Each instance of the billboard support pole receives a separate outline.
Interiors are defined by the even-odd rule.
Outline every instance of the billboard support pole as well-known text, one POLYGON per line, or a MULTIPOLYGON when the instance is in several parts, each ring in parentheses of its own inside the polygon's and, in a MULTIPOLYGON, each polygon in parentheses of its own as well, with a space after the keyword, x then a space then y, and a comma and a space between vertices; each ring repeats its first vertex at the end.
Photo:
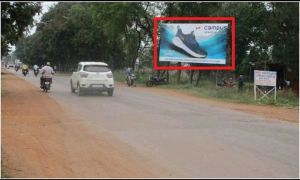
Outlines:
POLYGON ((256 85, 254 85, 254 98, 256 102, 256 85))
POLYGON ((255 72, 254 75, 254 98, 256 102, 256 85, 255 81, 256 77, 255 79, 255 72))
POLYGON ((277 90, 276 92, 277 88, 277 86, 275 86, 275 95, 274 99, 276 103, 276 97, 277 95, 276 94, 277 90))
POLYGON ((216 72, 216 87, 218 86, 217 83, 218 84, 217 80, 218 82, 218 69, 216 72))

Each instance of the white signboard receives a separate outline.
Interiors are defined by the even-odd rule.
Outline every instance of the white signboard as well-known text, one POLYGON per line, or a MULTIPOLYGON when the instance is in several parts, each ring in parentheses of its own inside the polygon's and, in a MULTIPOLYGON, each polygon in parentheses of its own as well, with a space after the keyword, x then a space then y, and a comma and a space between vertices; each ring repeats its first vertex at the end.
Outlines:
POLYGON ((254 81, 255 85, 266 86, 276 86, 276 82, 277 72, 273 71, 263 71, 255 70, 254 73, 254 81))

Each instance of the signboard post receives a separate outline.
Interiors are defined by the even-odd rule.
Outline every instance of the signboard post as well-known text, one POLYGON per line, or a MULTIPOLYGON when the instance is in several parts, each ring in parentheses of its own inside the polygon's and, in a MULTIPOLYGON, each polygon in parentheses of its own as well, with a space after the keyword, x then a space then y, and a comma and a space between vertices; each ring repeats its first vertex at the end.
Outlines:
POLYGON ((254 99, 257 100, 257 90, 261 95, 262 93, 262 97, 259 98, 262 99, 266 97, 273 91, 274 91, 274 99, 276 102, 276 83, 277 73, 274 71, 263 71, 255 70, 254 73, 254 99), (265 86, 274 87, 268 91, 269 92, 264 91, 257 86, 265 86))

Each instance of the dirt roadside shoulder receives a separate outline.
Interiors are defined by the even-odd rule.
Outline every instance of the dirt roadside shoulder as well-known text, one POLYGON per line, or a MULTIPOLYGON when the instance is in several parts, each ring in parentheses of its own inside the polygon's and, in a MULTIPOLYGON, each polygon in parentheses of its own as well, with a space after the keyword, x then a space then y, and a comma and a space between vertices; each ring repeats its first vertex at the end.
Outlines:
MULTIPOLYGON (((203 104, 207 104, 223 108, 226 108, 251 114, 257 115, 263 117, 268 118, 297 123, 296 125, 298 125, 299 121, 299 108, 295 109, 296 108, 279 107, 268 105, 254 105, 238 103, 233 103, 220 100, 207 98, 197 97, 181 90, 167 89, 165 89, 157 87, 153 87, 149 88, 144 86, 139 86, 139 85, 136 87, 132 87, 134 88, 151 93, 159 93, 167 96, 171 96, 175 98, 185 99, 185 100, 194 102, 198 102, 203 104)), ((123 83, 119 82, 117 84, 121 86, 127 86, 123 83)))
POLYGON ((52 99, 37 88, 8 72, 2 72, 2 89, 1 93, 2 101, 2 108, 1 112, 2 116, 2 167, 7 175, 11 178, 112 178, 143 178, 168 177, 167 171, 153 164, 143 156, 139 154, 132 148, 125 144, 102 132, 95 132, 87 122, 70 116, 52 99))

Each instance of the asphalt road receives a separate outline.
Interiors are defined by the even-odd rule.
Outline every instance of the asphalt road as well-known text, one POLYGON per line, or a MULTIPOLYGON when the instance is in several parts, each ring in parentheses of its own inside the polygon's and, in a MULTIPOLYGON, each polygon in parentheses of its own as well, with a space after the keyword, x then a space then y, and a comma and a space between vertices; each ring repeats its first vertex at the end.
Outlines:
MULTIPOLYGON (((113 97, 109 97, 105 93, 79 96, 70 92, 69 76, 55 76, 53 80, 54 83, 49 93, 45 94, 56 100, 70 115, 75 116, 88 123, 98 132, 105 133, 118 139, 155 163, 171 172, 172 177, 195 178, 299 178, 299 133, 298 124, 276 120, 272 120, 249 114, 193 101, 180 97, 162 94, 141 88, 128 87, 121 85, 116 85, 113 97)), ((20 70, 16 75, 39 87, 39 77, 34 77, 32 70, 28 76, 22 77, 20 70)))

